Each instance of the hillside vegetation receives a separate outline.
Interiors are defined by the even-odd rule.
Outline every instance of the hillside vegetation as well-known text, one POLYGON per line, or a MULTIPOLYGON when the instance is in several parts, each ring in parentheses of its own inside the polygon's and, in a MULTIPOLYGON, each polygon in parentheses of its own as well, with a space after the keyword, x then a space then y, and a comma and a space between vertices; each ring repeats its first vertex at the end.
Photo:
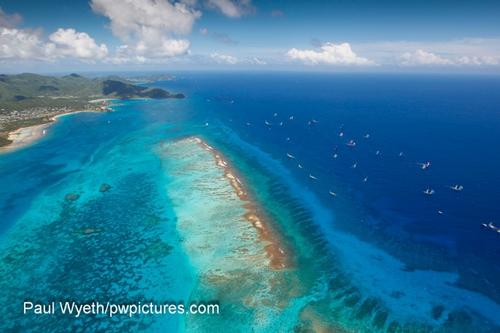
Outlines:
POLYGON ((54 115, 78 111, 108 111, 108 102, 94 103, 91 101, 104 98, 115 99, 150 98, 156 99, 175 98, 185 98, 181 93, 173 94, 165 90, 157 88, 149 88, 143 85, 136 85, 126 79, 118 77, 89 78, 76 74, 72 74, 64 76, 47 76, 28 73, 14 75, 8 75, 0 74, 0 147, 9 143, 8 136, 10 131, 23 127, 52 121, 54 115))
POLYGON ((39 75, 35 74, 26 73, 17 75, 0 75, 0 102, 2 106, 8 108, 17 107, 54 106, 59 107, 65 103, 78 102, 102 97, 117 98, 121 99, 142 97, 143 98, 184 98, 183 94, 172 94, 162 89, 156 88, 152 89, 142 86, 135 85, 124 79, 116 77, 96 78, 88 78, 75 74, 60 77, 39 75))

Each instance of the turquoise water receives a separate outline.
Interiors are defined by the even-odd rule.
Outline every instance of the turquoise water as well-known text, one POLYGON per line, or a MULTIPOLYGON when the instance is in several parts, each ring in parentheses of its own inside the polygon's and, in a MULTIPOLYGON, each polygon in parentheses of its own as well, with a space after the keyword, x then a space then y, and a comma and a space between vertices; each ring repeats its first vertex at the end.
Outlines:
MULTIPOLYGON (((478 222, 485 216, 475 216, 462 205, 464 199, 443 196, 440 203, 422 201, 419 182, 433 182, 442 176, 430 173, 423 181, 416 162, 430 155, 437 173, 447 159, 440 160, 430 148, 425 157, 418 148, 429 144, 405 142, 394 125, 406 126, 403 99, 412 100, 412 119, 422 108, 436 102, 436 91, 424 91, 402 99, 383 90, 375 97, 367 90, 374 85, 369 79, 310 77, 295 73, 290 76, 191 74, 158 85, 188 93, 187 100, 125 101, 112 113, 82 113, 62 117, 48 130, 48 135, 32 146, 0 156, 1 273, 2 331, 78 330, 211 332, 217 330, 236 332, 380 331, 397 332, 497 332, 499 325, 498 285, 496 261, 498 237, 482 230, 478 222), (44 302, 66 300, 124 303, 216 301, 222 309, 219 315, 122 316, 112 319, 101 316, 70 317, 22 315, 23 300, 44 302), (245 219, 249 204, 238 197, 212 152, 197 143, 193 138, 200 138, 219 151, 239 175, 244 186, 279 236, 291 264, 283 269, 273 268, 266 252, 267 241, 262 239, 254 226, 245 219), (385 159, 369 160, 335 142, 340 125, 350 138, 370 130, 374 138, 368 149, 382 149, 385 159), (353 102, 350 94, 366 99, 371 108, 386 108, 387 128, 368 115, 360 117, 362 106, 353 102), (391 175, 405 174, 409 182, 392 181, 382 172, 389 168, 391 175), (391 131, 390 141, 401 141, 401 147, 391 147, 384 139, 384 127, 391 131), (436 223, 435 207, 445 210, 446 215, 436 223), (335 146, 342 158, 334 165, 331 155, 335 146), (398 149, 404 150, 406 161, 397 165, 398 149), (464 214, 475 224, 470 226, 458 217, 464 214), (475 241, 462 236, 474 229, 475 241), (416 185, 415 195, 401 189, 416 185), (371 127, 357 128, 354 124, 371 122, 371 127), (361 188, 361 179, 368 174, 369 182, 361 188), (296 156, 295 162, 284 156, 289 151, 296 156), (333 188, 339 195, 333 199, 327 192, 333 188), (317 183, 307 177, 310 172, 320 179, 317 183), (316 130, 306 123, 317 118, 316 130), (400 196, 413 204, 398 204, 400 196), (360 167, 354 171, 351 166, 358 159, 360 167), (429 204, 433 212, 432 216, 426 212, 429 204)), ((487 217, 497 217, 493 203, 499 192, 483 186, 484 200, 475 196, 467 199, 487 217)), ((485 121, 481 130, 485 140, 494 143, 499 139, 492 132, 499 120, 484 107, 476 115, 485 121)), ((462 139, 445 140, 455 161, 455 145, 465 148, 462 139)), ((496 163, 485 163, 484 177, 490 177, 496 163)), ((421 84, 418 78, 408 78, 410 92, 421 84)), ((490 152, 478 150, 476 157, 491 161, 490 152)), ((424 127, 443 121, 425 116, 424 127)), ((406 89, 394 77, 388 87, 406 89)), ((485 106, 469 100, 466 108, 485 106)), ((471 123, 462 110, 450 108, 471 123)), ((481 103, 492 97, 482 90, 481 103)))
POLYGON ((9 167, 18 155, 44 170, 41 174, 24 169, 10 173, 10 181, 22 176, 21 186, 33 186, 37 192, 28 199, 15 192, 4 193, 14 200, 29 201, 27 209, 19 213, 14 224, 2 236, 2 280, 3 328, 39 331, 61 331, 67 328, 134 330, 143 327, 154 330, 159 327, 178 328, 182 319, 170 316, 154 318, 146 317, 136 321, 121 317, 119 321, 87 316, 77 319, 66 316, 24 316, 20 314, 23 299, 41 302, 69 300, 83 302, 97 300, 128 304, 132 301, 182 301, 189 297, 189 287, 194 281, 189 262, 181 249, 171 205, 165 193, 161 164, 153 151, 143 149, 155 142, 153 137, 135 132, 139 139, 125 129, 121 130, 120 122, 127 122, 116 113, 112 115, 98 114, 81 114, 64 117, 50 129, 49 136, 34 146, 5 157, 8 162, 1 167, 9 167), (88 135, 96 140, 91 144, 67 139, 68 131, 72 133, 72 139, 77 140, 78 134, 70 128, 75 125, 82 130, 82 138, 88 135), (51 149, 62 138, 60 149, 67 144, 67 155, 51 149), (105 126, 115 126, 123 135, 117 136, 108 132, 105 126), (108 184, 112 187, 106 192, 100 192, 101 184, 108 184), (73 202, 65 197, 69 194, 79 195, 73 202), (45 183, 47 177, 54 178, 49 184, 45 183))

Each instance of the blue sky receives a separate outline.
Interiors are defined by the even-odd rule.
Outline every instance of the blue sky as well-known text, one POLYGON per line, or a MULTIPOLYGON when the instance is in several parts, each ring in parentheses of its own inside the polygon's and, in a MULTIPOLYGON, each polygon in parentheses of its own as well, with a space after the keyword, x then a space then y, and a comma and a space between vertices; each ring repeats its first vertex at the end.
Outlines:
POLYGON ((142 70, 171 69, 275 69, 365 71, 411 71, 500 72, 500 1, 403 1, 382 0, 378 1, 325 1, 191 0, 174 1, 162 0, 48 0, 30 1, 0 0, 0 71, 142 70))

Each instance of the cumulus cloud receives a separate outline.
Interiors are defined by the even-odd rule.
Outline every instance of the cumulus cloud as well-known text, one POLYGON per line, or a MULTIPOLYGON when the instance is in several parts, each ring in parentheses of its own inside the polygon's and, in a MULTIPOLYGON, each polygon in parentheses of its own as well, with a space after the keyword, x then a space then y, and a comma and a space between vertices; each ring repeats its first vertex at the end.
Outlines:
POLYGON ((217 9, 218 10, 225 15, 232 18, 238 18, 244 15, 250 14, 255 12, 255 8, 252 5, 251 0, 206 0, 208 7, 217 9))
POLYGON ((51 61, 60 58, 75 58, 83 60, 91 60, 104 58, 108 52, 106 45, 102 44, 98 45, 87 33, 78 32, 73 29, 59 29, 49 36, 48 40, 44 39, 40 30, 36 30, 9 28, 0 28, 0 59, 19 59, 46 60, 51 61))
POLYGON ((449 55, 446 57, 430 52, 425 51, 421 49, 419 49, 413 52, 406 52, 401 55, 401 64, 405 66, 456 66, 492 66, 500 64, 500 56, 491 56, 487 55, 483 56, 469 55, 449 55))
POLYGON ((461 39, 434 41, 384 41, 361 43, 355 45, 357 51, 374 59, 377 63, 387 65, 418 66, 437 66, 458 67, 489 66, 500 65, 500 38, 465 38, 461 39), (428 55, 429 53, 439 58, 438 59, 428 55))
POLYGON ((52 52, 51 48, 47 48, 43 40, 42 35, 40 30, 17 29, 15 27, 22 19, 20 15, 16 14, 9 15, 0 8, 0 59, 46 59, 48 54, 52 52))
POLYGON ((423 65, 450 65, 454 63, 451 60, 444 58, 436 54, 422 50, 423 49, 419 49, 412 53, 408 52, 404 53, 401 57, 401 64, 406 66, 423 65))
POLYGON ((210 55, 210 56, 212 60, 219 64, 228 64, 233 65, 238 63, 239 61, 236 57, 228 55, 222 54, 215 52, 210 55))
POLYGON ((8 15, 0 7, 0 59, 27 60, 37 60, 52 61, 61 58, 73 58, 88 61, 105 58, 108 52, 106 45, 102 44, 98 45, 87 33, 82 32, 78 32, 73 29, 59 29, 50 35, 47 40, 42 33, 41 29, 24 29, 13 27, 23 19, 18 14, 8 15))
POLYGON ((2 27, 4 28, 0 28, 0 58, 5 59, 46 59, 49 54, 53 52, 52 47, 48 48, 42 40, 40 31, 23 30, 19 29, 2 27))
POLYGON ((92 38, 86 33, 82 32, 78 32, 73 29, 59 29, 49 36, 49 40, 55 44, 55 48, 59 56, 68 56, 83 59, 101 59, 107 56, 108 52, 107 46, 103 44, 98 45, 93 38, 92 38))
POLYGON ((164 0, 91 0, 91 6, 93 11, 109 18, 111 23, 111 30, 124 44, 126 52, 130 57, 154 58, 171 57, 187 53, 191 43, 186 39, 178 38, 179 35, 185 35, 191 32, 194 22, 201 16, 201 12, 194 9, 194 2, 186 1, 176 2, 164 0))
POLYGON ((338 65, 372 65, 375 63, 368 59, 358 56, 351 48, 350 43, 333 44, 335 43, 325 43, 317 50, 301 49, 291 48, 286 54, 291 60, 299 60, 307 64, 315 65, 319 64, 338 65))

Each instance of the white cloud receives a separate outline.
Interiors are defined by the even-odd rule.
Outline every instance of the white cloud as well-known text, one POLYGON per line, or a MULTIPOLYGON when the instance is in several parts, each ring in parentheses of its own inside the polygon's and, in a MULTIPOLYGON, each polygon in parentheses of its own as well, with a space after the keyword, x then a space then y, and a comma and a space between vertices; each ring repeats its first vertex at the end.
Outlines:
POLYGON ((108 52, 107 46, 103 44, 98 45, 93 38, 92 38, 86 33, 82 32, 78 32, 73 29, 59 29, 49 36, 49 40, 54 43, 57 51, 57 55, 64 56, 74 57, 82 59, 101 59, 107 56, 108 52))
POLYGON ((481 65, 489 66, 500 65, 500 56, 460 56, 456 61, 457 64, 462 65, 470 65, 483 66, 481 65))
POLYGON ((450 60, 442 57, 436 54, 422 50, 423 49, 419 49, 414 52, 407 52, 401 55, 401 64, 406 66, 425 65, 451 65, 454 63, 450 60))
POLYGON ((165 0, 91 0, 91 6, 94 12, 110 18, 112 32, 127 46, 126 51, 129 57, 155 58, 170 57, 186 54, 190 46, 190 42, 185 39, 178 39, 178 35, 185 35, 191 32, 194 22, 201 16, 201 12, 194 9, 194 2, 188 1, 176 2, 165 0))
POLYGON ((220 64, 228 64, 233 65, 238 63, 239 61, 236 57, 228 55, 222 54, 215 52, 210 55, 211 59, 220 64))
POLYGON ((200 28, 199 31, 200 34, 204 35, 208 35, 209 31, 207 28, 200 28))
POLYGON ((500 38, 466 38, 453 40, 433 41, 385 41, 362 43, 355 44, 356 49, 375 61, 380 64, 388 65, 419 66, 442 66, 453 67, 452 65, 465 67, 482 66, 489 66, 500 65, 500 38), (439 59, 434 58, 425 54, 432 54, 439 59), (432 64, 425 62, 433 62, 432 64))
POLYGON ((225 15, 232 18, 238 18, 244 15, 253 13, 255 10, 251 3, 251 0, 207 0, 207 5, 212 8, 216 8, 225 15))
POLYGON ((84 60, 104 59, 108 52, 106 45, 102 44, 98 45, 87 33, 78 32, 73 29, 59 29, 49 36, 48 40, 44 39, 40 30, 36 30, 8 28, 0 28, 0 59, 43 60, 48 61, 52 61, 59 58, 74 58, 84 60))
POLYGON ((458 66, 492 66, 500 64, 500 56, 488 56, 466 55, 459 55, 453 54, 445 57, 434 53, 425 51, 421 49, 419 49, 413 52, 407 52, 401 55, 401 64, 405 66, 417 66, 421 65, 426 66, 451 66, 449 65, 458 66))
POLYGON ((23 19, 17 14, 7 15, 0 7, 0 59, 23 60, 39 60, 52 61, 59 58, 75 58, 85 60, 103 59, 108 53, 105 43, 99 45, 86 33, 82 32, 78 32, 73 29, 59 29, 50 35, 48 39, 43 36, 41 29, 22 29, 13 27, 23 19))
POLYGON ((127 45, 122 45, 118 47, 117 47, 113 55, 110 56, 105 59, 105 63, 106 62, 113 64, 120 65, 130 63, 141 63, 145 62, 145 58, 140 56, 132 56, 130 51, 129 50, 127 45))
POLYGON ((319 50, 298 49, 294 48, 290 49, 286 54, 290 59, 303 61, 305 63, 314 65, 318 64, 341 65, 372 65, 375 63, 368 59, 358 56, 353 52, 349 43, 334 44, 332 43, 324 43, 319 50))
POLYGON ((0 59, 46 59, 48 55, 47 53, 50 53, 41 39, 41 34, 39 31, 23 30, 12 28, 0 28, 0 59))
POLYGON ((19 14, 12 14, 10 15, 4 12, 0 6, 0 59, 46 59, 46 50, 41 35, 41 30, 18 29, 14 27, 20 22, 21 22, 22 18, 19 14))

